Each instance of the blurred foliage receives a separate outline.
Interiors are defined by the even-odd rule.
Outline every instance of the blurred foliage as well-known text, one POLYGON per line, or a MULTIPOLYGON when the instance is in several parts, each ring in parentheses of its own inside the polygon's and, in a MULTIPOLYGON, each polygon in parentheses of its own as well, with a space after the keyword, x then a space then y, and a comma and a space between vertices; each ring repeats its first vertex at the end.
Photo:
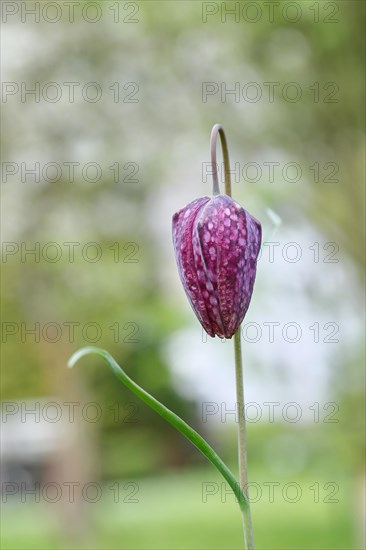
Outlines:
MULTIPOLYGON (((217 17, 202 26, 200 7, 191 2, 180 4, 179 14, 162 2, 141 2, 139 6, 142 25, 125 25, 123 34, 110 21, 93 26, 78 21, 73 25, 64 23, 66 31, 59 33, 50 53, 47 49, 12 71, 13 80, 48 82, 67 80, 107 82, 133 80, 141 84, 139 104, 115 104, 111 102, 46 104, 40 109, 31 101, 21 104, 10 101, 4 114, 7 131, 3 136, 3 157, 7 159, 28 158, 39 160, 96 160, 107 167, 111 158, 127 160, 136 156, 140 164, 139 184, 111 184, 111 172, 104 170, 102 180, 95 184, 84 181, 48 183, 8 183, 3 192, 13 206, 12 215, 22 222, 4 229, 4 237, 15 235, 17 242, 51 242, 99 242, 103 250, 102 262, 90 263, 78 257, 74 263, 68 262, 64 246, 62 260, 56 263, 28 261, 21 263, 18 255, 8 258, 3 281, 3 318, 9 321, 33 323, 76 321, 83 325, 91 321, 98 322, 103 329, 103 344, 151 387, 152 391, 169 387, 169 377, 160 350, 163 342, 180 324, 175 303, 164 287, 165 256, 160 252, 171 244, 158 242, 154 230, 154 209, 160 208, 152 196, 174 171, 175 149, 166 150, 172 138, 182 145, 188 136, 206 136, 213 120, 222 119, 229 132, 234 161, 259 157, 271 148, 284 149, 289 158, 300 160, 303 167, 323 158, 340 163, 339 183, 308 182, 300 190, 300 184, 258 186, 259 197, 289 221, 298 216, 305 216, 338 241, 355 263, 359 272, 363 273, 364 246, 362 240, 364 189, 361 184, 363 151, 362 137, 364 106, 360 101, 363 89, 364 3, 340 2, 339 22, 335 24, 314 24, 302 2, 304 17, 294 26, 277 17, 273 23, 265 17, 257 24, 243 26, 228 19, 224 26, 217 17), (286 102, 276 87, 276 110, 264 104, 259 126, 253 126, 248 110, 257 105, 214 101, 202 103, 200 96, 200 81, 226 81, 229 90, 232 82, 245 79, 255 68, 258 81, 300 82, 305 94, 300 103, 286 102), (139 324, 141 344, 115 345, 110 327, 114 322, 139 324), (339 88, 338 103, 315 102, 307 87, 313 82, 336 82, 339 88), (137 263, 114 262, 114 251, 107 249, 114 242, 120 243, 121 259, 126 260, 125 243, 138 243, 137 263), (194 47, 199 47, 201 60, 198 64, 192 57, 194 47), (89 152, 78 156, 79 142, 89 152)), ((4 370, 2 391, 5 398, 25 397, 43 393, 42 373, 39 369, 40 355, 30 336, 19 346, 19 337, 9 338, 5 358, 8 364, 17 366, 4 370)), ((125 398, 123 389, 114 390, 114 381, 102 370, 93 374, 95 398, 106 399, 112 392, 125 398)), ((42 22, 42 40, 49 40, 54 27, 42 22)), ((84 343, 78 329, 73 349, 84 343)), ((187 164, 191 148, 185 145, 187 164)), ((65 329, 61 343, 67 341, 65 329)))
MULTIPOLYGON (((9 101, 3 113, 3 160, 18 162, 100 162, 104 175, 96 184, 78 178, 72 183, 64 176, 57 183, 12 181, 1 185, 8 219, 3 225, 3 240, 27 244, 55 242, 62 245, 63 255, 59 262, 21 260, 19 253, 9 257, 3 267, 2 294, 2 319, 31 327, 36 323, 79 323, 71 340, 65 327, 59 341, 52 343, 29 335, 22 342, 20 330, 3 345, 2 398, 6 400, 53 395, 66 398, 77 376, 65 370, 66 359, 77 347, 90 344, 80 330, 89 322, 99 323, 103 334, 96 344, 109 350, 136 381, 201 431, 196 404, 172 389, 172 376, 164 350, 168 339, 187 322, 178 293, 170 232, 172 208, 208 191, 200 178, 201 162, 207 161, 209 132, 213 123, 221 121, 228 134, 232 163, 278 159, 300 163, 304 170, 302 182, 235 183, 235 195, 259 210, 271 207, 291 226, 299 221, 340 243, 342 256, 359 276, 349 289, 360 303, 364 276, 364 103, 364 1, 336 2, 340 9, 338 24, 314 23, 305 2, 298 2, 306 15, 294 25, 276 17, 273 23, 264 18, 256 24, 228 22, 223 25, 218 17, 203 25, 201 17, 202 2, 138 2, 141 24, 120 26, 105 18, 94 26, 84 22, 27 24, 27 47, 21 39, 24 29, 8 26, 15 63, 8 70, 6 79, 29 82, 103 82, 106 97, 94 105, 84 101, 48 103, 9 101), (283 100, 281 85, 275 92, 275 104, 222 101, 217 97, 201 102, 202 82, 224 82, 230 90, 236 82, 299 82, 305 95, 298 104, 283 100), (115 81, 139 83, 139 103, 113 103, 107 88, 115 81), (113 183, 110 166, 116 161, 139 163, 138 183, 113 183), (338 182, 315 182, 309 167, 315 162, 339 164, 338 182), (79 251, 88 242, 98 242, 103 250, 102 260, 95 263, 83 260, 79 251), (339 88, 337 103, 325 103, 323 84, 334 81, 339 88), (136 242, 138 263, 127 263, 125 245, 136 242), (80 242, 74 263, 68 260, 64 243, 80 242), (322 99, 316 103, 308 87, 319 81, 322 99), (130 322, 137 325, 136 342, 127 342, 130 322), (119 243, 120 257, 115 261, 113 243, 119 243), (121 327, 118 339, 114 335, 115 322, 121 327)), ((316 427, 249 426, 249 460, 259 472, 282 472, 297 465, 294 475, 310 476, 317 472, 352 484, 362 467, 359 457, 363 446, 362 391, 363 344, 360 340, 351 365, 341 354, 332 374, 331 389, 343 412, 340 425, 316 427)), ((99 403, 105 413, 100 426, 98 450, 104 478, 152 474, 163 468, 201 463, 194 449, 144 405, 136 402, 99 361, 91 360, 78 373, 89 399, 99 403), (130 412, 139 422, 125 421, 130 412)), ((191 492, 198 481, 158 480, 132 535, 124 523, 124 545, 132 548, 137 531, 141 548, 163 531, 172 549, 184 529, 190 543, 216 546, 240 541, 239 529, 229 538, 240 523, 229 512, 225 518, 219 505, 183 522, 182 510, 190 511, 191 492), (158 487, 166 499, 159 510, 151 496, 158 487), (179 509, 179 526, 167 513, 179 509), (153 527, 148 521, 152 509, 159 517, 153 527), (177 498, 187 485, 187 495, 177 498), (199 540, 203 524, 205 535, 199 540)), ((272 538, 283 542, 281 548, 293 548, 296 528, 303 547, 352 548, 349 492, 331 522, 325 510, 319 522, 311 505, 294 519, 285 507, 264 507, 257 515, 262 547, 271 547, 272 538)), ((236 438, 230 429, 209 434, 224 457, 234 462, 236 438)), ((105 509, 100 529, 105 543, 119 544, 120 531, 107 530, 109 509, 105 509)), ((51 540, 35 540, 34 547, 56 547, 51 540)), ((309 308, 316 308, 316 296, 309 295, 309 308)))

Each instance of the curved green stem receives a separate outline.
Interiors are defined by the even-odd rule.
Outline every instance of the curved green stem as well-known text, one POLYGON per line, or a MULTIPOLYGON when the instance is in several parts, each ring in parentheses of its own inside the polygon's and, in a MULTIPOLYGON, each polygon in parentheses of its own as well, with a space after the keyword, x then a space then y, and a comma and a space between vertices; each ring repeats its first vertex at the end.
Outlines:
MULTIPOLYGON (((242 509, 242 513, 244 537, 245 550, 253 550, 254 546, 251 517, 249 502, 248 487, 247 461, 246 440, 246 427, 244 405, 243 372, 241 345, 241 327, 240 325, 234 336, 235 367, 236 383, 236 390, 238 413, 238 457, 240 486, 248 503, 246 509, 242 509)), ((213 181, 213 195, 220 194, 217 174, 216 151, 217 134, 220 135, 224 162, 225 176, 225 195, 232 196, 228 145, 223 127, 219 124, 215 124, 211 133, 211 157, 213 181)))
POLYGON ((79 350, 73 354, 68 363, 68 367, 73 367, 78 360, 82 357, 89 354, 95 354, 100 356, 107 361, 116 377, 138 397, 172 425, 194 445, 198 448, 205 457, 214 465, 231 487, 236 497, 243 514, 247 511, 248 505, 248 501, 237 480, 233 474, 211 446, 194 430, 184 421, 178 416, 162 404, 132 380, 108 352, 99 348, 93 347, 87 347, 79 350))
POLYGON ((222 126, 219 124, 215 124, 212 129, 210 140, 211 163, 212 167, 213 187, 213 194, 216 195, 220 194, 217 169, 216 154, 216 150, 217 136, 219 133, 221 142, 223 155, 225 176, 225 193, 231 197, 231 180, 230 173, 229 156, 227 142, 225 133, 222 126))

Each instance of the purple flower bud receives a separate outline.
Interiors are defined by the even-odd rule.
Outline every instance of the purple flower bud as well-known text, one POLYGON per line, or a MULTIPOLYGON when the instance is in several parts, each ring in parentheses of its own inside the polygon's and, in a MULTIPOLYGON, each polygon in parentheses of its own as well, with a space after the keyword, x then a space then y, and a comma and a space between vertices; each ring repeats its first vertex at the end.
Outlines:
POLYGON ((204 197, 194 200, 173 216, 173 241, 179 273, 185 291, 193 309, 200 322, 208 334, 213 337, 217 335, 221 338, 231 338, 237 330, 245 315, 251 299, 256 272, 256 264, 261 244, 261 224, 228 195, 217 195, 212 198, 204 197))

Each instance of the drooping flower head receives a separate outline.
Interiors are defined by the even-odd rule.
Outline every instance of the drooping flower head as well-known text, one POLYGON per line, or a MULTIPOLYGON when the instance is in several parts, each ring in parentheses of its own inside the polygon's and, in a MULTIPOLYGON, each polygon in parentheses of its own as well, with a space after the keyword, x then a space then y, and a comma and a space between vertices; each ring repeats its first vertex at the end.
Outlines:
POLYGON ((228 195, 219 194, 212 197, 204 197, 196 199, 180 210, 173 217, 173 241, 179 273, 184 289, 195 313, 206 332, 212 337, 231 338, 239 327, 247 311, 252 295, 256 272, 256 265, 261 243, 261 224, 228 195))

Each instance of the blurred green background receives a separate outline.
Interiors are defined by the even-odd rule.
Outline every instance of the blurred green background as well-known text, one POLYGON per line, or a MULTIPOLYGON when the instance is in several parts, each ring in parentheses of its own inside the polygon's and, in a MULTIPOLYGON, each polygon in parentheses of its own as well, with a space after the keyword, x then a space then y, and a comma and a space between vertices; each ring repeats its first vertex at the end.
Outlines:
POLYGON ((205 177, 211 127, 218 121, 224 126, 230 149, 234 197, 262 222, 266 241, 259 263, 256 286, 243 333, 246 399, 248 403, 248 448, 255 543, 258 549, 364 549, 364 256, 364 2, 351 0, 332 2, 216 2, 152 1, 65 3, 3 2, 2 253, 2 548, 241 549, 241 522, 237 505, 220 478, 191 445, 117 382, 106 366, 96 358, 86 359, 72 371, 65 369, 69 355, 83 345, 97 345, 110 351, 131 377, 202 433, 236 472, 235 395, 232 345, 204 337, 180 286, 171 240, 171 216, 192 199, 212 192, 210 176, 205 177), (283 220, 273 236, 268 208, 283 220), (267 323, 275 323, 273 339, 267 323))

